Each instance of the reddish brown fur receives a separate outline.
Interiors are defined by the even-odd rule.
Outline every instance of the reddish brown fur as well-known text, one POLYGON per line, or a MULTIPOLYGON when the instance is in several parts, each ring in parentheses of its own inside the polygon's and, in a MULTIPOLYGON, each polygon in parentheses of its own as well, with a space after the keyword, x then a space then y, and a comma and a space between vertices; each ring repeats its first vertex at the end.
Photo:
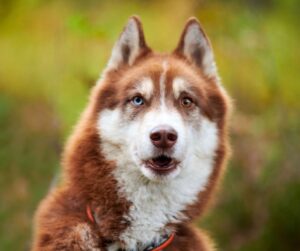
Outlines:
MULTIPOLYGON (((152 78, 154 83, 158 85, 161 72, 161 62, 167 58, 170 66, 167 77, 167 90, 171 88, 170 80, 180 72, 193 83, 197 83, 196 88, 201 99, 201 107, 206 117, 216 122, 220 133, 214 169, 206 189, 200 193, 198 202, 188 207, 184 212, 192 219, 203 213, 215 191, 219 180, 223 173, 224 167, 228 154, 227 119, 230 108, 229 98, 217 87, 216 79, 206 79, 200 69, 186 60, 181 53, 182 39, 178 47, 172 55, 158 55, 151 52, 144 40, 144 36, 140 34, 141 42, 140 46, 144 48, 142 53, 138 58, 133 66, 123 65, 117 70, 107 72, 104 83, 95 86, 92 92, 89 104, 82 116, 66 147, 63 158, 64 176, 63 184, 52 190, 42 202, 36 214, 35 233, 33 251, 74 250, 105 250, 106 245, 118 240, 120 233, 125 230, 129 223, 124 220, 123 216, 128 212, 130 204, 126 199, 119 196, 117 190, 116 181, 112 175, 112 171, 115 167, 115 163, 106 160, 101 152, 99 135, 96 129, 97 116, 102 109, 116 107, 123 99, 122 90, 127 88, 128 84, 146 73, 152 78), (101 218, 96 225, 88 220, 85 209, 89 204, 95 214, 96 221, 101 218), (87 234, 88 241, 82 239, 82 234, 87 227, 91 228, 87 234)), ((211 242, 204 232, 197 230, 188 223, 184 222, 176 225, 176 235, 173 242, 165 251, 192 251, 199 250, 206 251, 214 249, 211 242)), ((139 29, 142 29, 139 21, 139 29)))

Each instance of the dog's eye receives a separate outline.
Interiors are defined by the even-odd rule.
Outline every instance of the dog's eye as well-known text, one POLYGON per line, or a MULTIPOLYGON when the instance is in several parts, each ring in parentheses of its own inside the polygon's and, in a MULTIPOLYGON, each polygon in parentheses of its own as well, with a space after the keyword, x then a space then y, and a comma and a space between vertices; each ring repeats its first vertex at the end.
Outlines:
POLYGON ((131 103, 135 106, 140 106, 144 104, 144 99, 140 96, 136 96, 132 98, 131 103))
POLYGON ((185 98, 182 98, 180 102, 181 102, 181 105, 185 108, 189 108, 194 104, 192 99, 188 97, 183 97, 185 98))

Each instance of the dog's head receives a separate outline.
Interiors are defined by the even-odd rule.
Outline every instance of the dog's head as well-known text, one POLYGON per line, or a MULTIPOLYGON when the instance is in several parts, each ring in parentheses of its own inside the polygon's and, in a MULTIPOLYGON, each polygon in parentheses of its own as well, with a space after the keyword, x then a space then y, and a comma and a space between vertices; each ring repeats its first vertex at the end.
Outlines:
MULTIPOLYGON (((96 86, 95 95, 99 103, 100 110, 97 120, 97 126, 101 140, 101 148, 105 157, 118 162, 118 166, 126 167, 128 173, 139 173, 142 177, 154 181, 165 181, 173 179, 186 169, 196 166, 201 170, 201 161, 214 158, 222 136, 227 107, 226 94, 220 85, 211 45, 202 28, 196 19, 191 19, 187 22, 177 47, 172 54, 164 55, 154 53, 146 44, 141 24, 138 18, 132 16, 114 47, 106 70, 96 86)), ((212 170, 202 170, 209 174, 212 170)))
POLYGON ((213 157, 219 141, 219 133, 218 122, 220 123, 225 115, 225 105, 224 92, 219 84, 213 53, 209 42, 198 22, 194 19, 189 20, 184 30, 177 48, 171 55, 155 55, 146 44, 140 21, 135 17, 130 19, 114 48, 107 68, 103 78, 99 83, 103 101, 102 111, 99 116, 98 125, 105 153, 108 157, 129 167, 137 169, 146 177, 152 180, 164 180, 176 177, 183 169, 195 164, 200 159, 213 157))

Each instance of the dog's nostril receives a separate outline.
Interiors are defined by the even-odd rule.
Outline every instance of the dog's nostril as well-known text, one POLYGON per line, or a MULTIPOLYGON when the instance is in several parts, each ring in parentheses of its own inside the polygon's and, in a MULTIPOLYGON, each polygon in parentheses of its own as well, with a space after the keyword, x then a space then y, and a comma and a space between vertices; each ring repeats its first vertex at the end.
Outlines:
POLYGON ((161 140, 161 136, 160 132, 154 132, 156 133, 151 133, 150 137, 152 141, 157 141, 161 140))
POLYGON ((154 128, 151 133, 150 135, 150 139, 151 139, 153 145, 159 148, 171 148, 176 142, 178 137, 177 133, 172 127, 163 125, 165 126, 159 126, 154 128))
POLYGON ((169 132, 167 135, 167 139, 171 141, 176 141, 177 139, 177 134, 174 130, 174 132, 169 132))

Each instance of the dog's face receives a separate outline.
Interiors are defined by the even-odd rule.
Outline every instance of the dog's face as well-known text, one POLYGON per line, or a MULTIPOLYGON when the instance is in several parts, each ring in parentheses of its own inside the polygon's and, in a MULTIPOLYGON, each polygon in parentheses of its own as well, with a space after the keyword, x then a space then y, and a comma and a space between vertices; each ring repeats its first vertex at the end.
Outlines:
MULTIPOLYGON (((209 42, 197 21, 191 20, 187 23, 178 46, 172 55, 155 55, 146 44, 140 22, 135 18, 131 18, 115 46, 106 71, 96 87, 101 105, 97 125, 101 141, 101 147, 106 158, 116 161, 121 168, 127 167, 125 172, 139 174, 147 180, 165 182, 174 179, 183 173, 185 169, 193 168, 205 160, 213 160, 219 141, 219 123, 225 115, 224 92, 219 85, 213 54, 209 42)), ((201 170, 208 175, 212 170, 201 170)))

